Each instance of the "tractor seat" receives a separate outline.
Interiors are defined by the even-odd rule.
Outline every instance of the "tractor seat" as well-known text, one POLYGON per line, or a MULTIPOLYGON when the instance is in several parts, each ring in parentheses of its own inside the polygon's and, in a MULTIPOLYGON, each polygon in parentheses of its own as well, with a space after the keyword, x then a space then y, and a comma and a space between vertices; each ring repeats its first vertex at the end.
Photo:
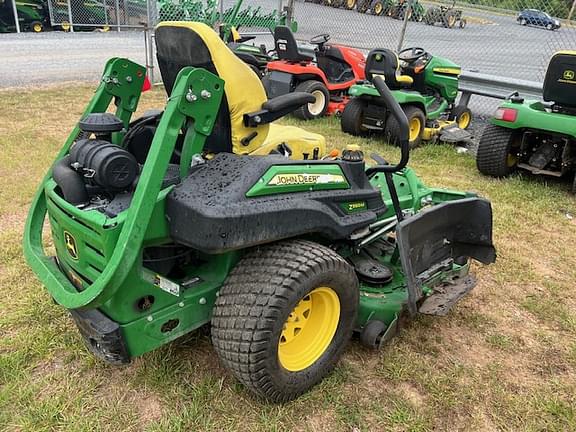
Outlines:
POLYGON ((279 59, 292 62, 309 62, 315 59, 315 53, 313 49, 308 49, 298 46, 293 34, 289 28, 285 26, 277 26, 274 31, 275 49, 279 59))
POLYGON ((554 108, 565 113, 576 114, 576 51, 561 51, 554 54, 549 63, 543 86, 543 98, 545 102, 554 102, 554 108))
POLYGON ((205 69, 225 80, 224 94, 212 133, 207 139, 204 147, 205 151, 213 153, 225 152, 239 154, 266 154, 275 153, 290 154, 293 159, 311 158, 314 153, 320 157, 325 154, 325 140, 323 136, 309 132, 299 128, 290 128, 290 135, 281 132, 286 126, 269 124, 274 120, 283 116, 309 102, 310 95, 303 93, 295 93, 268 100, 263 85, 255 72, 235 55, 209 26, 196 22, 163 22, 157 26, 155 34, 158 62, 166 91, 170 96, 179 72, 185 67, 191 66, 205 69))
POLYGON ((368 55, 365 70, 367 79, 371 82, 375 75, 383 76, 388 87, 392 90, 403 89, 412 85, 414 81, 411 76, 401 74, 399 60, 397 54, 393 51, 388 49, 378 48, 370 51, 368 55))

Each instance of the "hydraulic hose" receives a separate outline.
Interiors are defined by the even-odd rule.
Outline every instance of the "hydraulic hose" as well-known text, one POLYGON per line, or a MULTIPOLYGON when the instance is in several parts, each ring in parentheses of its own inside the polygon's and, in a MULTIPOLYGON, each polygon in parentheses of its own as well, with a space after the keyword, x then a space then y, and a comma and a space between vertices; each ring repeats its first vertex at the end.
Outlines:
POLYGON ((70 156, 66 156, 55 164, 53 168, 52 176, 54 180, 59 186, 66 201, 74 205, 84 204, 89 201, 85 185, 80 175, 70 167, 70 156))

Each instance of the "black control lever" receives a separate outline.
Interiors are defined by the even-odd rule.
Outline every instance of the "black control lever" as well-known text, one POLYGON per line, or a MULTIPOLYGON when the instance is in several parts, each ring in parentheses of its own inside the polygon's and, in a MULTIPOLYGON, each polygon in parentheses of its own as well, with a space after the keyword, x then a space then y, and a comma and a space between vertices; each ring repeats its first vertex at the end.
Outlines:
POLYGON ((384 101, 385 105, 392 115, 397 121, 399 125, 400 136, 401 160, 397 165, 378 165, 371 167, 366 170, 366 174, 370 177, 377 173, 393 173, 402 170, 407 164, 409 160, 409 153, 410 149, 409 144, 409 124, 406 115, 398 103, 393 96, 386 84, 383 77, 377 75, 373 77, 373 83, 384 101))
POLYGON ((372 158, 379 164, 365 170, 369 178, 378 173, 384 174, 398 222, 403 221, 403 213, 400 204, 396 188, 394 184, 392 174, 401 170, 408 164, 410 148, 409 143, 409 124, 406 115, 396 100, 387 86, 383 77, 377 75, 373 77, 373 84, 378 91, 391 115, 397 120, 399 126, 400 136, 401 159, 399 163, 395 165, 390 165, 387 163, 382 163, 382 157, 372 158))

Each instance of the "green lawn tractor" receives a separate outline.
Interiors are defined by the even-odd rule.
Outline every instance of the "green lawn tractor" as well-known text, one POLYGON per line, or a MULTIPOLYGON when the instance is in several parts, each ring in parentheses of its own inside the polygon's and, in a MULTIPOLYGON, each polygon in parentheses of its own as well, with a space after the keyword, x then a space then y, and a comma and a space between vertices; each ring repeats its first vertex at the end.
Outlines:
POLYGON ((455 8, 455 0, 454 0, 451 6, 447 6, 443 5, 430 7, 423 18, 424 22, 429 25, 440 24, 447 28, 453 28, 458 24, 458 28, 465 28, 467 21, 462 15, 463 11, 455 8))
MULTIPOLYGON (((29 31, 38 33, 50 28, 48 9, 46 1, 38 0, 29 0, 27 1, 17 0, 16 5, 19 21, 21 31, 29 31)), ((14 22, 13 5, 12 0, 0 0, 0 33, 11 32, 16 32, 16 27, 14 22)))
POLYGON ((432 141, 437 140, 450 143, 468 143, 472 137, 466 130, 473 119, 468 106, 456 104, 458 89, 458 78, 461 71, 460 67, 449 60, 438 56, 433 56, 420 47, 403 49, 398 55, 389 49, 375 49, 370 52, 366 65, 366 82, 352 86, 349 92, 352 98, 341 115, 341 126, 343 131, 358 136, 381 133, 391 142, 398 143, 402 138, 397 120, 391 113, 373 82, 373 78, 379 75, 383 76, 395 99, 401 106, 408 119, 410 127, 410 144, 412 148, 419 146, 422 141, 432 141))
MULTIPOLYGON (((524 170, 539 175, 558 177, 573 175, 576 168, 576 51, 562 51, 555 54, 550 60, 543 86, 543 100, 525 100, 515 93, 508 98, 497 110, 489 125, 485 129, 480 139, 477 156, 477 167, 481 173, 495 177, 505 177, 517 170, 524 170)), ((572 191, 576 194, 576 177, 574 177, 572 191)))
POLYGON ((210 323, 215 352, 225 366, 252 392, 274 402, 288 401, 307 391, 332 371, 354 331, 367 346, 378 347, 394 335, 403 319, 420 314, 443 315, 476 284, 469 272, 472 258, 485 263, 494 262, 491 203, 473 194, 426 187, 407 165, 409 155, 407 119, 379 76, 373 82, 399 123, 403 136, 401 162, 393 165, 374 154, 375 165, 368 167, 359 146, 351 146, 338 158, 295 160, 278 151, 258 156, 237 154, 233 146, 216 151, 228 135, 247 140, 249 148, 267 123, 309 97, 293 93, 265 103, 255 111, 243 111, 232 101, 241 96, 248 110, 254 97, 243 78, 253 75, 245 64, 229 53, 216 34, 201 23, 165 23, 156 29, 159 64, 170 96, 154 133, 145 133, 140 126, 146 119, 129 122, 137 107, 146 68, 119 57, 108 61, 100 86, 40 186, 32 204, 25 229, 24 250, 28 262, 55 301, 69 310, 90 351, 105 362, 123 364, 210 323), (43 225, 47 219, 52 240, 43 246, 43 225))
POLYGON ((386 14, 391 17, 399 20, 403 20, 408 13, 408 19, 412 21, 421 22, 424 18, 426 11, 424 7, 416 0, 398 0, 396 4, 388 8, 386 14))

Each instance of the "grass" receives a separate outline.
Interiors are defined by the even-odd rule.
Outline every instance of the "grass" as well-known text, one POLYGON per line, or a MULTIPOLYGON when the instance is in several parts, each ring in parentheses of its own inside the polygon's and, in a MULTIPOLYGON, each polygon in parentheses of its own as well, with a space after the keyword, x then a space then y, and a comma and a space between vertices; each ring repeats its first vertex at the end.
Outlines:
MULTIPOLYGON (((312 391, 295 401, 284 405, 268 405, 251 397, 217 361, 206 332, 197 332, 138 359, 126 367, 110 367, 99 362, 87 353, 66 311, 54 304, 27 266, 22 256, 21 237, 28 204, 41 178, 94 90, 86 85, 28 91, 0 91, 0 103, 0 336, 0 430, 13 431, 142 431, 237 431, 410 431, 455 430, 576 431, 576 274, 576 221, 566 215, 576 215, 576 203, 567 183, 521 175, 502 181, 479 176, 472 158, 447 146, 428 146, 413 152, 410 163, 428 184, 476 191, 492 200, 494 211, 494 235, 499 257, 496 265, 475 268, 479 281, 478 287, 445 318, 419 317, 408 325, 394 341, 380 352, 372 352, 353 341, 336 371, 312 391)), ((374 140, 361 140, 341 134, 336 118, 305 124, 308 129, 325 134, 331 146, 360 143, 367 153, 377 150, 392 160, 399 152, 374 140)), ((164 96, 159 89, 145 95, 141 109, 162 106, 164 96)))

